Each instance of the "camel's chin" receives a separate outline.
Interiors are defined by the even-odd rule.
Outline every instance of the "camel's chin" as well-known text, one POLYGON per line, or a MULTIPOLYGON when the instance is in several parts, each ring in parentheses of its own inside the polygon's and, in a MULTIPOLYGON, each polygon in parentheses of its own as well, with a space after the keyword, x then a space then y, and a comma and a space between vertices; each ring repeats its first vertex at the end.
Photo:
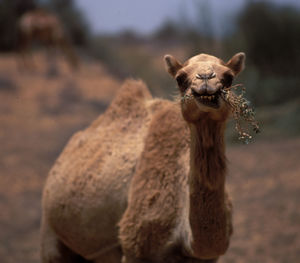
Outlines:
POLYGON ((220 101, 215 105, 211 106, 198 101, 199 100, 193 100, 195 101, 194 105, 197 110, 192 111, 192 115, 190 111, 189 113, 189 117, 184 119, 188 119, 193 121, 197 121, 203 119, 203 117, 207 117, 213 120, 220 121, 221 119, 221 121, 227 118, 228 116, 229 109, 228 108, 223 100, 219 98, 220 101))
POLYGON ((215 102, 208 101, 197 99, 195 99, 196 104, 198 107, 200 111, 205 112, 215 112, 221 109, 221 102, 219 101, 213 101, 215 102))
POLYGON ((200 97, 191 96, 193 97, 184 103, 182 103, 182 108, 184 115, 187 115, 191 117, 189 118, 195 119, 202 118, 204 113, 205 114, 212 112, 210 113, 216 114, 220 113, 221 114, 226 106, 224 102, 221 98, 222 97, 218 97, 214 100, 201 99, 200 97))

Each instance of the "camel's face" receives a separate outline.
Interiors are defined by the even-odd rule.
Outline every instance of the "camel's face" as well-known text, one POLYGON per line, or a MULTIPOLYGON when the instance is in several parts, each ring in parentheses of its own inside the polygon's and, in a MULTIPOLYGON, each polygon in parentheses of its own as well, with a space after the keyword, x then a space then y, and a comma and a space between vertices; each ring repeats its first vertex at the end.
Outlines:
POLYGON ((233 79, 244 67, 245 53, 239 53, 234 56, 226 63, 219 59, 213 56, 202 54, 193 57, 183 64, 179 63, 175 58, 170 55, 166 55, 165 59, 168 71, 176 80, 180 91, 181 97, 182 112, 185 119, 191 122, 197 121, 205 115, 213 119, 224 119, 228 114, 229 109, 221 97, 222 88, 223 89, 231 86, 233 79))

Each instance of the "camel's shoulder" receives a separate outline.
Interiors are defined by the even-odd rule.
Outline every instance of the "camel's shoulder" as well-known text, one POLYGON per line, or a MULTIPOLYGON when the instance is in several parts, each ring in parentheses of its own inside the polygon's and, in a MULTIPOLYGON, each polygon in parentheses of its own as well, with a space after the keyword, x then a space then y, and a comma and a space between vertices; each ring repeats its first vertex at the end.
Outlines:
MULTIPOLYGON (((149 198, 156 192, 163 193, 159 199, 163 203, 166 197, 172 195, 173 187, 178 187, 186 182, 187 174, 186 165, 188 161, 188 153, 190 137, 188 128, 182 117, 179 106, 175 102, 166 101, 161 107, 152 117, 145 139, 143 150, 139 159, 138 165, 131 184, 131 206, 138 210, 137 206, 145 206, 140 204, 149 198)), ((177 196, 173 198, 177 201, 177 196)), ((161 205, 156 207, 160 209, 161 205)))
POLYGON ((172 237, 176 228, 178 215, 184 206, 183 204, 186 196, 188 167, 187 165, 188 161, 189 130, 181 114, 179 105, 173 102, 167 101, 159 102, 161 108, 154 113, 151 120, 145 140, 144 148, 139 159, 136 171, 131 182, 127 209, 122 218, 119 224, 120 230, 120 238, 122 242, 122 247, 125 253, 131 253, 132 250, 141 257, 162 252, 172 237))
POLYGON ((146 140, 146 147, 148 146, 155 145, 159 146, 159 151, 163 150, 168 151, 172 147, 177 147, 179 143, 182 147, 185 143, 186 144, 189 137, 188 132, 188 128, 186 123, 183 119, 180 108, 177 102, 169 101, 165 100, 165 101, 160 102, 160 109, 156 111, 152 118, 149 128, 146 140))

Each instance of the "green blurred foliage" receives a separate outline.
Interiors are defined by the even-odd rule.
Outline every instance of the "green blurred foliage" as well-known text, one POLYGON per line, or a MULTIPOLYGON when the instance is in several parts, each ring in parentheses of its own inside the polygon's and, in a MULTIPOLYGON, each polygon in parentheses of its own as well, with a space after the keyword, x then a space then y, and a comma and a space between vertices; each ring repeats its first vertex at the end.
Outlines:
POLYGON ((246 52, 247 56, 247 70, 243 75, 243 81, 247 84, 247 88, 251 99, 257 106, 278 104, 286 102, 300 96, 300 79, 297 71, 300 67, 300 50, 299 46, 300 40, 300 9, 284 6, 278 6, 274 5, 269 2, 256 2, 247 5, 237 17, 236 25, 237 29, 232 38, 229 37, 226 41, 226 47, 228 51, 238 50, 242 50, 246 52))
POLYGON ((297 74, 297 70, 300 66, 300 51, 299 47, 300 39, 300 12, 298 9, 290 7, 279 7, 267 2, 256 2, 258 3, 248 5, 239 15, 237 20, 238 30, 237 34, 244 38, 245 50, 254 65, 268 75, 277 75, 281 74, 287 76, 292 76, 297 74))

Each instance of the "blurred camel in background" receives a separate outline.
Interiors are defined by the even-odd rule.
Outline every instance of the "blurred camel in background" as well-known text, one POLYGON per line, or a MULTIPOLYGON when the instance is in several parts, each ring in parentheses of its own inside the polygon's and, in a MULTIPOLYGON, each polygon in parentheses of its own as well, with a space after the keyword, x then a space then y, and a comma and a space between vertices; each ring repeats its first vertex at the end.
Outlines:
POLYGON ((57 16, 43 9, 37 9, 28 12, 22 15, 19 22, 19 50, 21 54, 25 66, 32 66, 32 63, 28 63, 28 56, 35 41, 47 48, 49 59, 53 59, 51 50, 52 51, 60 50, 65 56, 69 64, 72 69, 76 69, 78 66, 78 58, 74 51, 70 42, 64 30, 61 22, 57 16))

